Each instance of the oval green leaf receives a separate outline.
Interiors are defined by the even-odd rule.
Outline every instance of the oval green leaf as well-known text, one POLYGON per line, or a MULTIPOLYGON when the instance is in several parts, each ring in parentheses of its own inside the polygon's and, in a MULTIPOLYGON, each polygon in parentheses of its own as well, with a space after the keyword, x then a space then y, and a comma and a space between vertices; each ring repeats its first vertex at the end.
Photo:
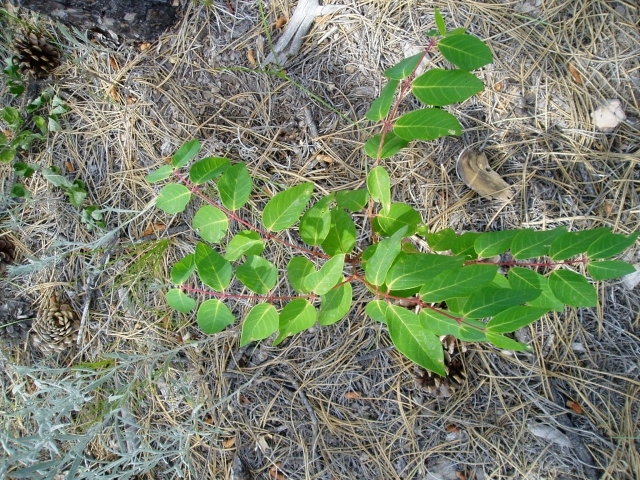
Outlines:
POLYGON ((159 181, 163 180, 167 178, 171 175, 173 171, 173 167, 170 165, 165 165, 152 172, 145 177, 145 180, 150 183, 155 183, 159 181))
POLYGON ((329 232, 326 238, 321 245, 323 249, 328 255, 333 256, 343 253, 348 254, 353 250, 356 244, 356 228, 354 223, 350 216, 345 211, 340 208, 333 208, 331 211, 331 222, 329 232))
POLYGON ((389 238, 379 242, 374 254, 366 261, 365 276, 366 281, 376 286, 382 285, 390 268, 394 261, 401 251, 401 247, 400 243, 407 230, 406 226, 400 229, 389 238))
POLYGON ((243 322, 242 331, 240 342, 240 348, 251 342, 261 340, 267 338, 279 329, 279 316, 274 306, 266 303, 261 303, 254 306, 243 322))
POLYGON ((316 309, 305 299, 300 298, 292 301, 286 305, 280 313, 279 322, 279 334, 273 344, 275 347, 287 337, 296 334, 313 326, 315 323, 317 315, 316 309))
POLYGON ((488 285, 494 278, 499 267, 495 265, 481 265, 477 264, 462 267, 458 269, 451 269, 439 274, 434 278, 428 279, 420 291, 421 298, 426 302, 436 302, 445 300, 454 297, 466 297, 488 285))
POLYGON ((566 227, 561 226, 552 230, 542 231, 537 231, 530 229, 520 230, 513 240, 511 247, 511 253, 515 259, 526 259, 540 257, 548 254, 551 245, 558 237, 566 232, 566 227))
POLYGON ((229 168, 231 164, 228 159, 220 157, 207 157, 195 163, 191 168, 189 174, 190 181, 195 185, 202 184, 208 181, 216 178, 229 168))
POLYGON ((412 235, 416 232, 418 224, 422 222, 422 216, 412 207, 403 203, 395 203, 390 205, 388 211, 382 211, 374 219, 374 225, 376 232, 384 236, 390 236, 403 227, 407 228, 406 236, 412 235))
POLYGON ((486 331, 486 339, 492 343, 495 346, 502 349, 517 351, 526 351, 531 349, 526 345, 494 332, 486 331))
POLYGON ((552 242, 549 251, 549 255, 553 260, 558 261, 565 260, 579 254, 586 252, 590 245, 594 243, 599 237, 610 233, 610 228, 599 228, 591 230, 587 230, 576 232, 568 232, 561 235, 552 242))
POLYGON ((242 255, 259 255, 265 250, 265 242, 258 233, 254 231, 244 230, 235 235, 227 245, 225 257, 228 261, 236 261, 242 257, 242 255))
POLYGON ((209 205, 203 205, 196 213, 193 219, 192 224, 193 228, 198 231, 199 235, 205 240, 211 243, 217 243, 225 236, 228 226, 228 219, 225 213, 213 206, 209 205))
POLYGON ((352 303, 352 287, 350 283, 345 283, 339 287, 331 290, 321 296, 321 303, 318 315, 318 324, 325 326, 333 324, 343 319, 350 311, 352 303))
POLYGON ((226 208, 232 211, 239 209, 248 201, 252 188, 252 180, 244 163, 238 163, 226 169, 218 181, 218 188, 221 201, 226 208))
POLYGON ((276 232, 283 230, 290 227, 297 222, 305 209, 311 197, 314 187, 313 183, 309 182, 295 186, 277 194, 269 200, 264 209, 263 214, 263 225, 269 230, 276 232))
POLYGON ((500 334, 513 332, 534 322, 549 311, 544 308, 536 308, 524 306, 514 306, 494 316, 487 324, 487 331, 500 334))
POLYGON ((460 255, 465 257, 468 259, 475 259, 479 257, 475 250, 475 241, 483 234, 475 232, 466 232, 456 238, 451 246, 451 250, 454 255, 460 255))
POLYGON ((192 274, 196 267, 194 254, 187 255, 173 266, 170 273, 171 279, 174 284, 179 285, 183 284, 192 274))
POLYGON ((390 179, 387 171, 382 166, 378 166, 370 171, 367 177, 367 186, 369 193, 374 200, 375 201, 381 203, 384 212, 388 212, 391 204, 390 179))
POLYGON ((549 285, 553 293, 559 300, 567 305, 575 307, 593 307, 597 305, 597 293, 595 289, 584 276, 569 270, 554 270, 549 277, 549 285))
POLYGON ((336 205, 355 213, 363 209, 367 204, 369 200, 369 195, 366 189, 361 189, 357 190, 342 190, 337 192, 336 197, 336 205))
POLYGON ((475 251, 478 253, 479 257, 488 258, 505 252, 510 249, 513 240, 519 232, 519 230, 504 230, 506 231, 488 232, 484 233, 476 239, 474 246, 475 251))
POLYGON ((468 71, 477 69, 493 62, 493 56, 489 47, 476 37, 466 34, 448 36, 442 39, 438 43, 438 48, 444 57, 450 62, 460 68, 468 71))
POLYGON ((385 283, 390 290, 404 290, 422 286, 428 278, 432 278, 441 273, 447 270, 463 267, 464 257, 459 257, 431 254, 412 254, 400 253, 389 270, 385 279, 385 283))
POLYGON ((446 315, 443 313, 429 309, 423 308, 419 314, 420 319, 422 326, 438 336, 445 335, 453 335, 458 338, 460 334, 460 325, 456 319, 446 315))
POLYGON ((311 292, 305 285, 306 278, 315 272, 313 264, 305 257, 298 256, 299 257, 292 257, 287 266, 287 272, 290 285, 297 293, 304 294, 311 292))
POLYGON ((471 294, 463 306, 462 311, 466 318, 471 318, 478 319, 491 317, 500 313, 510 307, 522 304, 535 299, 540 296, 541 291, 532 289, 524 290, 516 290, 509 288, 501 288, 492 286, 488 286, 471 294))
POLYGON ((446 136, 457 136, 461 134, 462 128, 456 117, 445 111, 438 108, 427 108, 423 109, 415 110, 404 115, 397 120, 394 127, 394 133, 408 141, 415 140, 431 141, 446 136))
POLYGON ((461 102, 484 90, 484 83, 474 75, 464 70, 454 70, 432 69, 417 78, 412 82, 412 92, 417 98, 427 105, 440 106, 450 105, 459 102, 461 102))
POLYGON ((445 229, 437 232, 427 234, 427 242, 430 248, 435 251, 444 251, 449 250, 453 247, 455 243, 457 238, 456 234, 454 230, 450 228, 445 229))
POLYGON ((384 75, 388 78, 394 80, 401 80, 410 76, 416 68, 425 55, 424 51, 415 55, 406 58, 398 63, 394 66, 384 71, 384 75))
POLYGON ((342 276, 344 265, 345 254, 338 254, 329 260, 321 267, 319 271, 313 273, 306 276, 304 280, 304 286, 306 290, 313 292, 319 295, 323 295, 330 291, 338 282, 342 276))
POLYGON ((171 161, 174 168, 178 168, 184 165, 190 161, 200 150, 201 146, 199 140, 195 139, 183 144, 173 156, 171 161))
POLYGON ((191 193, 188 188, 183 185, 174 184, 170 184, 163 187, 156 201, 156 207, 169 214, 174 214, 182 212, 185 208, 191 197, 191 193))
POLYGON ((596 262, 592 262, 587 265, 587 269, 591 277, 595 280, 604 280, 617 278, 636 272, 636 270, 633 266, 621 261, 600 261, 596 262))
POLYGON ((400 137, 391 131, 388 131, 385 136, 384 143, 380 151, 380 143, 382 139, 382 134, 378 134, 369 139, 364 146, 365 152, 369 157, 383 159, 390 158, 408 145, 408 141, 400 137), (379 149, 381 154, 378 156, 379 149))
POLYGON ((389 80, 386 86, 382 90, 380 96, 372 104, 370 108, 364 116, 372 122, 376 122, 386 117, 390 110, 396 89, 399 82, 398 80, 389 80))
POLYGON ((207 245, 201 242, 196 245, 195 259, 198 275, 204 284, 216 291, 220 292, 227 288, 231 280, 232 272, 231 264, 217 252, 207 245))
POLYGON ((211 299, 202 303, 198 309, 197 318, 197 322, 201 330, 206 334, 215 334, 220 332, 235 321, 235 318, 227 306, 219 300, 215 299, 211 299))
POLYGON ((258 256, 250 255, 243 264, 239 265, 236 270, 236 277, 248 288, 252 291, 259 294, 266 294, 274 287, 277 281, 277 269, 270 261, 258 256))
POLYGON ((326 238, 329 232, 331 220, 330 208, 336 193, 332 193, 324 197, 303 214, 300 220, 299 231, 300 236, 307 244, 315 246, 320 245, 326 238))
POLYGON ((386 301, 380 300, 375 300, 368 303, 365 311, 372 319, 381 323, 386 324, 386 311, 389 305, 386 301))
POLYGON ((611 234, 609 233, 601 236, 590 245, 587 251, 587 254, 590 259, 602 259, 609 258, 620 253, 635 243, 638 237, 639 233, 637 232, 626 237, 620 234, 611 234))
POLYGON ((170 289, 166 294, 166 299, 168 304, 174 309, 185 314, 190 312, 196 305, 196 301, 188 296, 183 292, 179 289, 170 289))

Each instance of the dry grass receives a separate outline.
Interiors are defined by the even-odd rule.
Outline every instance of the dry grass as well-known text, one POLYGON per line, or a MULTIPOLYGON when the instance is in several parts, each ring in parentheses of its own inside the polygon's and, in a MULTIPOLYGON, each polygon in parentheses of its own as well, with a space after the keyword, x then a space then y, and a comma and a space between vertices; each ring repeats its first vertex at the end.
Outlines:
MULTIPOLYGON (((14 463, 33 445, 7 442, 6 433, 24 437, 57 423, 76 438, 39 444, 40 460, 63 459, 64 472, 76 457, 84 478, 271 478, 268 470, 278 464, 286 478, 395 478, 430 479, 445 478, 530 479, 576 478, 633 479, 640 477, 638 292, 610 283, 599 286, 601 307, 551 315, 520 334, 534 346, 533 355, 515 355, 482 345, 470 345, 464 360, 469 379, 463 390, 449 399, 434 399, 414 387, 412 364, 391 348, 387 332, 364 315, 365 291, 355 291, 357 301, 349 318, 332 327, 311 329, 275 349, 267 342, 238 349, 239 325, 211 338, 199 334, 193 317, 173 313, 162 297, 173 261, 194 250, 196 235, 185 227, 194 210, 171 217, 152 208, 157 189, 143 178, 187 139, 200 138, 204 152, 247 162, 258 188, 246 215, 251 221, 272 192, 310 179, 321 193, 363 186, 367 160, 361 147, 373 129, 362 117, 384 83, 382 71, 428 41, 422 33, 434 27, 433 7, 439 8, 450 26, 463 26, 492 46, 496 62, 481 72, 487 90, 453 109, 466 129, 461 137, 413 145, 388 162, 396 199, 416 206, 431 229, 451 227, 459 231, 566 225, 572 229, 608 226, 623 234, 638 230, 640 49, 639 12, 634 1, 547 1, 531 13, 517 13, 518 2, 344 0, 345 8, 317 22, 284 78, 252 68, 246 53, 252 48, 260 62, 270 50, 256 2, 234 0, 235 15, 221 2, 183 2, 184 17, 176 28, 147 50, 121 47, 116 51, 72 41, 50 26, 64 48, 66 60, 56 73, 54 86, 71 108, 63 129, 34 151, 33 161, 55 165, 87 183, 91 202, 104 208, 109 234, 88 232, 65 197, 37 176, 28 184, 35 200, 7 205, 2 229, 17 243, 23 269, 13 284, 3 281, 4 289, 34 301, 55 287, 62 288, 79 311, 91 305, 79 350, 66 357, 45 358, 25 345, 3 350, 1 382, 5 454, 14 448, 14 463), (515 201, 505 206, 479 198, 456 178, 455 158, 470 145, 483 146, 493 166, 520 191, 515 201), (630 119, 613 134, 595 132, 589 115, 603 99, 620 98, 630 119), (530 434, 532 423, 561 428, 574 444, 570 450, 530 434), (580 416, 565 406, 568 399, 582 406, 580 416), (139 240, 154 230, 162 240, 139 240)), ((271 36, 276 18, 291 11, 291 1, 263 1, 271 36)), ((284 262, 288 252, 273 247, 272 258, 284 262)), ((638 262, 637 246, 626 259, 638 262)), ((249 305, 229 305, 240 313, 249 305)))

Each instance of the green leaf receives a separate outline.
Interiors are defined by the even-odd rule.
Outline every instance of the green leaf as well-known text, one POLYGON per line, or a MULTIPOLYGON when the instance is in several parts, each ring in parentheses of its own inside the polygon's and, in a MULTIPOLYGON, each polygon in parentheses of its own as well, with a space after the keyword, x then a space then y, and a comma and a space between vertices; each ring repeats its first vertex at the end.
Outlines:
POLYGON ((171 162, 174 168, 178 168, 183 166, 189 162, 200 150, 201 146, 199 140, 194 139, 183 144, 176 152, 173 156, 171 162))
POLYGON ((594 280, 601 280, 618 278, 636 272, 636 270, 633 266, 621 261, 600 261, 588 263, 587 267, 589 274, 594 280))
POLYGON ((10 192, 10 196, 12 197, 19 198, 30 198, 31 194, 22 184, 18 183, 14 183, 11 188, 10 192))
POLYGON ((444 57, 451 63, 464 70, 471 71, 493 62, 493 56, 489 47, 476 37, 466 34, 448 36, 442 39, 438 43, 438 48, 444 57))
POLYGON ((419 64, 421 59, 425 56, 423 51, 413 56, 406 58, 398 63, 394 66, 384 71, 384 75, 388 78, 394 80, 401 80, 406 78, 410 76, 419 64))
POLYGON ((219 300, 215 299, 211 299, 202 303, 198 309, 197 318, 197 322, 201 330, 206 334, 215 334, 220 332, 235 321, 235 318, 227 306, 219 300))
POLYGON ((434 68, 426 72, 414 80, 411 87, 414 95, 425 104, 436 106, 443 106, 461 102, 484 90, 484 83, 474 75, 464 70, 446 70, 434 68))
POLYGON ((305 287, 305 281, 306 277, 316 272, 313 265, 306 257, 297 256, 299 257, 292 257, 287 266, 287 272, 290 285, 297 293, 304 294, 308 293, 311 291, 305 287))
POLYGON ((463 297, 468 296, 489 284, 495 276, 498 269, 497 265, 485 265, 475 264, 445 271, 433 278, 427 279, 419 294, 424 302, 436 302, 445 300, 454 297, 463 297))
POLYGON ((173 172, 173 167, 170 165, 165 165, 148 174, 145 178, 145 180, 150 183, 155 183, 159 181, 163 180, 169 177, 173 172))
POLYGON ((451 246, 451 250, 454 255, 459 255, 464 256, 468 259, 474 259, 479 258, 475 250, 475 242, 482 234, 474 232, 466 232, 456 238, 451 246))
POLYGON ((408 141, 398 136, 391 131, 388 131, 385 136, 383 147, 380 152, 380 156, 378 157, 379 146, 382 138, 382 134, 378 134, 369 139, 364 145, 365 153, 370 157, 383 159, 390 158, 408 145, 408 141))
POLYGON ((74 180, 72 187, 65 192, 69 198, 71 204, 77 207, 81 206, 82 202, 84 201, 87 196, 86 188, 84 182, 78 180, 74 180))
POLYGON ((456 28, 446 33, 446 36, 456 35, 460 35, 465 34, 466 30, 466 28, 456 28))
POLYGON ((378 214, 374 219, 374 225, 376 232, 384 236, 390 236, 395 232, 403 227, 407 227, 407 236, 413 235, 417 229, 417 225, 422 222, 422 217, 415 209, 408 205, 403 203, 393 203, 387 212, 383 211, 378 214))
POLYGON ((390 182, 390 178, 386 170, 382 166, 378 166, 370 171, 367 177, 367 186, 369 193, 374 200, 375 201, 381 203, 384 212, 389 212, 391 201, 390 182))
POLYGON ((401 248, 400 242, 407 232, 406 226, 396 232, 389 238, 379 242, 374 254, 367 260, 366 267, 366 272, 365 279, 370 283, 377 286, 382 285, 390 268, 396 257, 400 254, 401 248))
POLYGON ((424 327, 438 336, 447 335, 453 335, 457 337, 460 335, 460 325, 457 320, 440 312, 425 308, 420 311, 419 315, 421 323, 424 327))
POLYGON ((279 324, 279 334, 272 346, 276 346, 289 336, 294 335, 313 326, 316 320, 317 313, 315 308, 305 299, 300 298, 292 301, 286 305, 280 313, 279 324))
POLYGON ((436 25, 440 34, 444 36, 446 32, 445 22, 441 14, 437 8, 434 8, 434 12, 436 25))
POLYGON ((192 224, 193 228, 198 231, 199 235, 205 240, 211 243, 218 243, 225 235, 228 228, 228 219, 225 213, 213 206, 209 205, 203 205, 196 213, 193 219, 192 224))
POLYGON ((474 246, 475 251, 478 253, 479 257, 488 258, 506 252, 510 248, 514 238, 518 235, 519 230, 504 230, 506 231, 488 232, 483 234, 476 239, 474 246))
POLYGON ((267 338, 272 334, 278 330, 279 324, 279 316, 274 306, 267 303, 261 303, 254 306, 243 322, 242 331, 240 342, 240 348, 251 342, 261 340, 267 338))
POLYGON ((6 135, 0 131, 0 146, 4 146, 7 144, 8 140, 6 135))
POLYGON ((459 334, 458 338, 463 341, 468 342, 486 342, 487 340, 485 332, 486 330, 486 325, 479 321, 472 319, 465 319, 463 324, 461 325, 459 334))
POLYGON ((196 185, 202 184, 208 181, 216 178, 227 170, 231 165, 228 159, 220 157, 207 157, 200 160, 192 166, 189 172, 189 177, 191 182, 196 185))
POLYGON ((520 230, 513 240, 511 247, 511 253, 515 259, 526 259, 540 257, 548 254, 550 246, 558 237, 566 232, 566 227, 561 226, 552 230, 542 231, 537 231, 530 229, 520 230))
POLYGON ((500 334, 513 332, 534 322, 549 311, 544 308, 536 308, 524 306, 514 306, 494 316, 487 325, 487 331, 500 334))
POLYGON ((38 96, 24 108, 27 113, 32 113, 39 109, 43 104, 43 96, 38 96))
POLYGON ((494 345, 499 348, 508 350, 519 351, 526 351, 531 349, 528 346, 520 343, 507 337, 505 337, 496 333, 487 331, 486 334, 486 339, 494 345))
POLYGON ((408 141, 415 140, 421 140, 428 141, 435 140, 441 137, 456 135, 461 135, 462 128, 456 117, 445 111, 438 108, 426 108, 413 111, 403 115, 396 122, 394 128, 394 133, 408 141))
POLYGON ((168 304, 174 309, 185 314, 190 312, 196 305, 196 301, 188 296, 183 292, 179 289, 170 289, 166 294, 166 299, 168 304))
POLYGON ((386 324, 386 312, 389 305, 386 301, 380 300, 369 301, 365 310, 366 314, 370 316, 374 320, 384 324, 386 324))
POLYGON ((385 283, 390 290, 402 290, 417 287, 421 287, 427 279, 432 278, 446 270, 463 267, 464 257, 459 257, 433 254, 412 254, 400 253, 389 270, 385 279, 385 283))
POLYGON ((342 273, 344 266, 345 254, 338 254, 329 260, 321 267, 319 271, 311 273, 305 277, 304 282, 305 291, 306 290, 313 292, 319 295, 324 295, 335 286, 342 277, 342 273))
POLYGON ((386 117, 390 110, 396 89, 399 83, 399 80, 389 80, 386 86, 382 90, 380 95, 372 104, 370 108, 364 116, 372 122, 376 122, 386 117))
POLYGON ((61 131, 61 127, 58 121, 58 119, 57 115, 49 115, 48 120, 48 130, 51 132, 61 131))
POLYGON ((512 288, 512 286, 507 279, 503 275, 498 272, 494 278, 490 285, 493 285, 502 288, 512 288))
POLYGON ((220 292, 227 288, 231 280, 232 272, 231 264, 217 252, 207 245, 201 242, 197 243, 195 255, 195 260, 199 276, 202 282, 214 290, 220 292))
POLYGON ((345 283, 339 287, 331 290, 321 296, 321 303, 317 319, 319 324, 325 326, 333 324, 343 319, 350 311, 352 304, 352 287, 350 283, 345 283))
POLYGON ((331 211, 331 222, 329 232, 326 238, 321 245, 323 249, 328 255, 333 256, 337 255, 341 253, 348 254, 354 249, 356 242, 356 230, 354 222, 348 214, 340 208, 333 208, 331 211))
POLYGON ((11 148, 6 148, 1 150, 0 153, 0 163, 7 163, 12 161, 16 154, 16 150, 11 148))
POLYGON ((243 264, 239 265, 236 270, 236 277, 246 286, 252 291, 259 294, 266 294, 274 287, 277 281, 277 277, 278 273, 276 267, 270 262, 262 257, 250 255, 243 264))
POLYGON ((501 288, 492 286, 488 286, 471 294, 463 306, 462 311, 466 318, 487 318, 496 315, 500 313, 509 307, 518 305, 535 299, 541 294, 540 290, 516 290, 509 288, 501 288))
POLYGON ((244 163, 238 163, 227 168, 218 181, 218 188, 221 201, 226 208, 232 211, 236 210, 244 206, 250 196, 252 188, 252 180, 244 163))
POLYGON ((359 211, 366 206, 369 200, 369 195, 366 189, 361 189, 357 190, 342 190, 337 192, 336 199, 337 206, 349 210, 354 213, 359 211))
POLYGON ((67 189, 73 188, 73 183, 65 177, 60 174, 60 169, 56 167, 52 167, 50 168, 43 168, 42 173, 45 179, 57 187, 61 187, 67 189))
POLYGON ((16 175, 28 178, 32 176, 38 166, 36 165, 30 165, 26 163, 22 162, 17 162, 13 164, 13 169, 16 175))
POLYGON ((290 227, 296 223, 306 208, 314 189, 313 183, 308 182, 290 188, 275 195, 266 205, 263 212, 263 224, 269 230, 276 232, 283 230, 290 227))
POLYGON ((568 232, 561 235, 554 240, 549 249, 549 255, 553 260, 558 261, 565 260, 582 253, 586 252, 590 245, 592 244, 600 237, 611 232, 610 228, 599 228, 591 230, 587 230, 576 232, 568 232))
POLYGON ((443 251, 450 250, 454 245, 456 241, 457 237, 455 232, 452 228, 448 228, 434 233, 428 233, 426 239, 429 246, 432 250, 437 251, 443 251))
POLYGON ((540 290, 546 278, 543 276, 530 269, 521 267, 514 267, 509 270, 508 277, 508 283, 510 287, 515 290, 540 290))
POLYGON ((601 236, 588 247, 587 254, 590 259, 600 259, 609 258, 624 251, 627 248, 635 243, 638 237, 639 233, 637 232, 626 237, 620 234, 606 234, 601 236))
POLYGON ((335 197, 335 192, 329 195, 324 197, 303 214, 300 220, 299 231, 300 236, 307 244, 315 246, 321 244, 326 238, 329 232, 331 221, 330 207, 335 197))
POLYGON ((34 115, 33 120, 35 124, 41 131, 43 135, 47 135, 48 133, 48 128, 46 120, 41 116, 35 116, 34 115))
POLYGON ((24 150, 28 149, 31 144, 34 140, 39 140, 44 137, 40 134, 35 134, 28 130, 23 130, 11 141, 10 146, 13 148, 20 148, 24 150))
POLYGON ((385 317, 391 338, 398 351, 414 362, 426 369, 442 376, 446 376, 443 347, 437 336, 422 324, 418 315, 402 307, 390 305, 386 308, 385 317))
POLYGON ((162 188, 156 202, 156 207, 169 214, 175 214, 184 211, 191 197, 191 193, 187 187, 183 185, 173 184, 168 184, 162 188))
POLYGON ((8 106, 3 108, 1 114, 3 119, 10 129, 15 131, 21 127, 24 122, 23 121, 17 109, 12 107, 8 106))
POLYGON ((567 305, 575 307, 593 307, 597 305, 597 293, 595 289, 584 276, 569 270, 554 270, 549 277, 549 285, 553 293, 559 300, 567 305))
POLYGON ((235 261, 239 259, 244 255, 259 255, 265 250, 265 242, 257 232, 246 230, 244 230, 235 235, 227 245, 225 257, 227 261, 235 261))
POLYGON ((170 276, 173 283, 177 285, 181 285, 191 276, 194 271, 196 267, 195 258, 195 254, 188 254, 183 259, 174 264, 171 270, 170 276))
POLYGON ((541 295, 537 298, 531 301, 527 302, 529 306, 549 310, 560 312, 564 311, 565 307, 564 303, 557 299, 551 290, 548 278, 543 276, 539 276, 541 295))

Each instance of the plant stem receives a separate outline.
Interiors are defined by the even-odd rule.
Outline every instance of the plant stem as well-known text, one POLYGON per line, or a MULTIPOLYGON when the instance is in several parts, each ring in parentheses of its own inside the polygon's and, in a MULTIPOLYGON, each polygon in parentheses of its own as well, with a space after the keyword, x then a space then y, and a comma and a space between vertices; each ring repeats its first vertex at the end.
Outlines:
POLYGON ((289 301, 301 298, 308 299, 312 301, 318 296, 314 294, 290 296, 254 295, 249 295, 235 294, 224 292, 212 292, 214 291, 200 289, 183 285, 179 288, 186 292, 197 293, 224 299, 237 299, 254 300, 270 302, 275 301, 289 301))

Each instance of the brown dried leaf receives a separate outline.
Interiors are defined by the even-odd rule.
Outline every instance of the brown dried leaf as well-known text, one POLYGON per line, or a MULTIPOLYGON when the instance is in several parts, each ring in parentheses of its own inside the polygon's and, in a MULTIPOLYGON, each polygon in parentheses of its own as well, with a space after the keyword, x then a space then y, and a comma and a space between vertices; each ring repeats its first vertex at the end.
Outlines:
POLYGON ((108 92, 112 99, 116 102, 120 102, 121 100, 116 86, 113 86, 108 92))
POLYGON ((285 16, 281 16, 281 18, 280 16, 276 22, 275 27, 275 28, 279 30, 286 24, 288 20, 285 16))
POLYGON ((109 61, 111 66, 113 70, 118 71, 119 69, 119 67, 116 61, 113 57, 109 57, 109 61))
POLYGON ((236 440, 235 437, 231 437, 223 442, 223 448, 227 449, 232 448, 235 444, 236 440))
POLYGON ((469 187, 483 197, 493 199, 498 199, 505 202, 509 200, 514 194, 513 190, 491 167, 484 153, 479 153, 467 148, 460 155, 457 162, 457 173, 460 179, 469 187))
POLYGON ((75 168, 71 162, 67 160, 66 162, 65 160, 65 166, 67 170, 69 173, 73 173, 75 172, 75 168))
POLYGON ((334 159, 330 155, 324 154, 319 154, 315 157, 319 160, 325 163, 330 164, 334 163, 334 159))
POLYGON ((571 64, 569 64, 569 71, 577 84, 582 84, 582 80, 580 75, 576 68, 571 64))
POLYGON ((362 393, 359 391, 349 391, 344 394, 344 398, 348 400, 353 400, 361 398, 362 393))
POLYGON ((577 403, 572 401, 567 401, 566 406, 567 404, 567 407, 572 409, 576 414, 582 414, 583 412, 583 410, 580 404, 577 403))
POLYGON ((446 431, 449 433, 459 433, 460 431, 460 430, 457 426, 453 425, 449 425, 446 427, 446 431))
POLYGON ((143 237, 154 234, 154 233, 158 232, 158 233, 163 231, 167 228, 166 225, 159 223, 152 223, 154 224, 149 224, 149 225, 142 233, 141 231, 140 237, 143 237))
POLYGON ((151 44, 149 42, 145 42, 141 44, 139 48, 140 48, 141 51, 144 51, 150 48, 151 44))
POLYGON ((254 49, 249 49, 247 53, 247 57, 250 64, 254 67, 258 64, 257 63, 255 56, 255 52, 254 49))
POLYGON ((284 474, 279 471, 280 465, 281 467, 281 462, 276 462, 276 464, 270 468, 269 473, 271 477, 277 480, 286 480, 286 478, 284 474))

